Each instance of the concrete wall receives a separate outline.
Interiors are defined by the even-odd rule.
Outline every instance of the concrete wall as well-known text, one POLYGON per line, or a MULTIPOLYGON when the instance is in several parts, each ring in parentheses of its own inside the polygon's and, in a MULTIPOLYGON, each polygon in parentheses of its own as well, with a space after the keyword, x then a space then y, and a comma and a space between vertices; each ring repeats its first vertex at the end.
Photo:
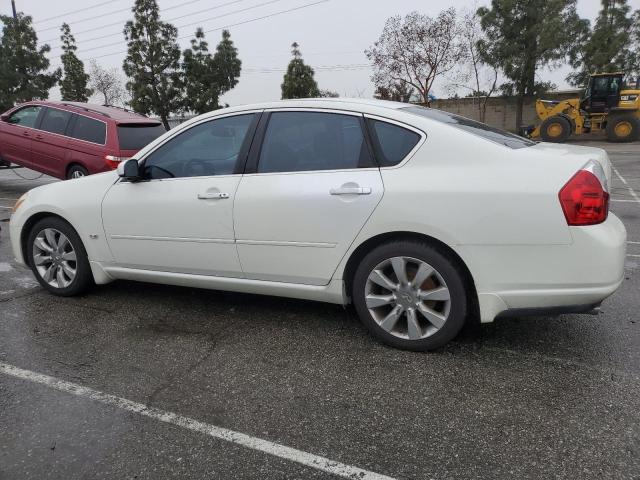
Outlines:
MULTIPOLYGON (((485 123, 495 127, 516 132, 516 127, 515 115, 516 109, 516 101, 515 97, 490 97, 487 102, 485 123)), ((472 97, 470 98, 446 99, 435 100, 431 103, 431 107, 460 115, 472 119, 479 120, 478 103, 484 101, 484 97, 472 97)), ((537 124, 538 120, 535 110, 535 98, 531 97, 526 97, 523 110, 523 125, 537 124)), ((561 100, 579 97, 582 92, 578 90, 573 91, 551 92, 543 96, 544 99, 553 100, 561 100)))

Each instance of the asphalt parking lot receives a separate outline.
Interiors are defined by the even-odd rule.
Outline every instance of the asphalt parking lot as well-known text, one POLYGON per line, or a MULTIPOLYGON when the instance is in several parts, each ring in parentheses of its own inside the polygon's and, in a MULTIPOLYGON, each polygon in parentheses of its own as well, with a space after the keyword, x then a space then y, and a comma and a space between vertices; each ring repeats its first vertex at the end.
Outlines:
POLYGON ((38 175, 26 170, 0 171, 0 470, 0 479, 91 478, 155 479, 160 478, 229 478, 238 479, 335 478, 336 474, 352 478, 460 479, 465 478, 563 478, 640 479, 640 144, 585 143, 607 149, 615 167, 611 210, 625 222, 629 240, 625 283, 602 307, 603 314, 501 320, 468 331, 444 349, 426 354, 399 351, 378 344, 366 334, 351 311, 320 303, 126 282, 114 282, 80 298, 54 298, 40 288, 29 271, 13 263, 8 240, 10 206, 25 191, 53 179, 24 180, 38 175))

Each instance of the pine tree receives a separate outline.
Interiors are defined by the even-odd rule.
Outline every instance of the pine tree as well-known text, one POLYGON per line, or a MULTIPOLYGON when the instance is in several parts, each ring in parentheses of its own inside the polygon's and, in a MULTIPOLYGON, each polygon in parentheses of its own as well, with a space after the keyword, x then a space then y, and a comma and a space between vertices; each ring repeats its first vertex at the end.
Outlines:
POLYGON ((32 18, 19 12, 16 19, 8 16, 0 16, 0 21, 3 25, 0 41, 0 111, 4 111, 15 104, 36 99, 47 99, 49 90, 56 84, 62 72, 58 69, 52 73, 47 73, 50 63, 46 56, 50 49, 49 45, 37 46, 37 37, 32 25, 32 18))
POLYGON ((309 98, 319 97, 320 93, 318 86, 314 78, 314 71, 311 67, 306 65, 303 60, 298 45, 295 41, 292 45, 292 52, 293 58, 289 64, 281 86, 282 92, 282 99, 309 98))
POLYGON ((133 8, 134 20, 126 22, 124 34, 128 44, 128 52, 123 64, 123 69, 129 80, 126 85, 131 97, 129 104, 137 113, 158 115, 165 127, 169 129, 168 119, 171 113, 179 111, 183 103, 182 97, 183 89, 180 69, 180 49, 177 43, 177 30, 173 25, 161 21, 156 0, 136 0, 133 8))
POLYGON ((63 54, 61 55, 61 59, 63 67, 63 77, 60 81, 60 89, 62 100, 68 101, 87 102, 93 91, 87 88, 87 84, 89 80, 89 75, 85 73, 83 62, 76 56, 75 52, 77 49, 74 38, 67 23, 63 23, 61 30, 62 34, 61 38, 63 54))
POLYGON ((220 95, 222 95, 235 87, 238 83, 238 78, 240 75, 242 62, 238 57, 237 50, 230 38, 230 32, 223 29, 222 36, 222 40, 217 46, 213 59, 214 66, 216 73, 216 80, 219 87, 220 95))
POLYGON ((186 94, 185 99, 185 108, 199 114, 220 108, 219 99, 222 95, 237 85, 241 69, 241 62, 237 56, 237 50, 230 39, 230 34, 227 30, 223 30, 222 41, 218 44, 215 56, 210 54, 202 29, 198 28, 194 37, 191 41, 191 48, 184 51, 183 68, 186 94))
POLYGON ((575 86, 585 86, 590 74, 623 71, 633 68, 634 57, 635 53, 631 45, 633 20, 630 15, 631 9, 626 0, 601 0, 602 6, 593 29, 586 27, 570 53, 570 62, 572 67, 577 70, 567 76, 567 81, 575 86))

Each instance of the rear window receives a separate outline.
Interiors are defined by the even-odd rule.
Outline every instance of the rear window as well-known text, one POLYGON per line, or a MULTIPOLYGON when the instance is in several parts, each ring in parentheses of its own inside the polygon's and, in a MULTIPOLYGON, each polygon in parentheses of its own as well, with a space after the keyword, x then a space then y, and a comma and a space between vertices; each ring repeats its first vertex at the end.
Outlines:
POLYGON ((515 149, 523 148, 535 145, 535 142, 519 136, 464 117, 439 110, 416 106, 402 108, 402 110, 443 123, 449 124, 453 126, 496 143, 515 149))
POLYGON ((75 115, 76 119, 71 134, 72 137, 78 139, 102 145, 106 144, 106 123, 81 115, 75 115))
POLYGON ((139 150, 166 132, 165 128, 160 124, 121 124, 117 127, 119 142, 120 150, 139 150))

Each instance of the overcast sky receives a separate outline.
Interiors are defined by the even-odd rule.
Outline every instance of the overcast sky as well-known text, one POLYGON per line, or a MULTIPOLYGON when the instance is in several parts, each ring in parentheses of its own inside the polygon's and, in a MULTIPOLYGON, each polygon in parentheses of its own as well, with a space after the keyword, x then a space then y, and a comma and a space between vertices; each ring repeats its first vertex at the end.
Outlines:
MULTIPOLYGON (((337 91, 341 96, 372 96, 374 88, 370 80, 371 73, 364 51, 379 37, 387 17, 416 10, 434 17, 443 9, 452 6, 459 10, 489 3, 490 1, 448 0, 163 0, 158 0, 163 20, 172 22, 178 29, 181 47, 186 48, 197 27, 204 27, 212 51, 220 38, 222 28, 228 28, 244 63, 239 85, 222 99, 232 105, 279 99, 283 72, 290 58, 290 44, 295 41, 299 43, 305 61, 316 69, 316 78, 320 88, 337 91)), ((132 17, 130 10, 134 0, 52 0, 16 0, 17 9, 33 17, 38 38, 51 46, 50 58, 53 66, 59 65, 59 26, 64 21, 69 23, 78 43, 78 56, 87 63, 93 57, 102 65, 121 67, 126 47, 122 33, 124 23, 132 17)), ((599 11, 600 0, 578 0, 578 11, 581 16, 593 20, 599 11)), ((560 88, 567 88, 564 78, 569 69, 563 68, 550 72, 541 72, 542 79, 553 81, 560 88)), ((441 79, 435 86, 436 96, 447 96, 444 83, 441 79)), ((10 0, 0 0, 2 14, 11 15, 10 0)), ((640 0, 629 0, 633 9, 640 9, 640 0)))

